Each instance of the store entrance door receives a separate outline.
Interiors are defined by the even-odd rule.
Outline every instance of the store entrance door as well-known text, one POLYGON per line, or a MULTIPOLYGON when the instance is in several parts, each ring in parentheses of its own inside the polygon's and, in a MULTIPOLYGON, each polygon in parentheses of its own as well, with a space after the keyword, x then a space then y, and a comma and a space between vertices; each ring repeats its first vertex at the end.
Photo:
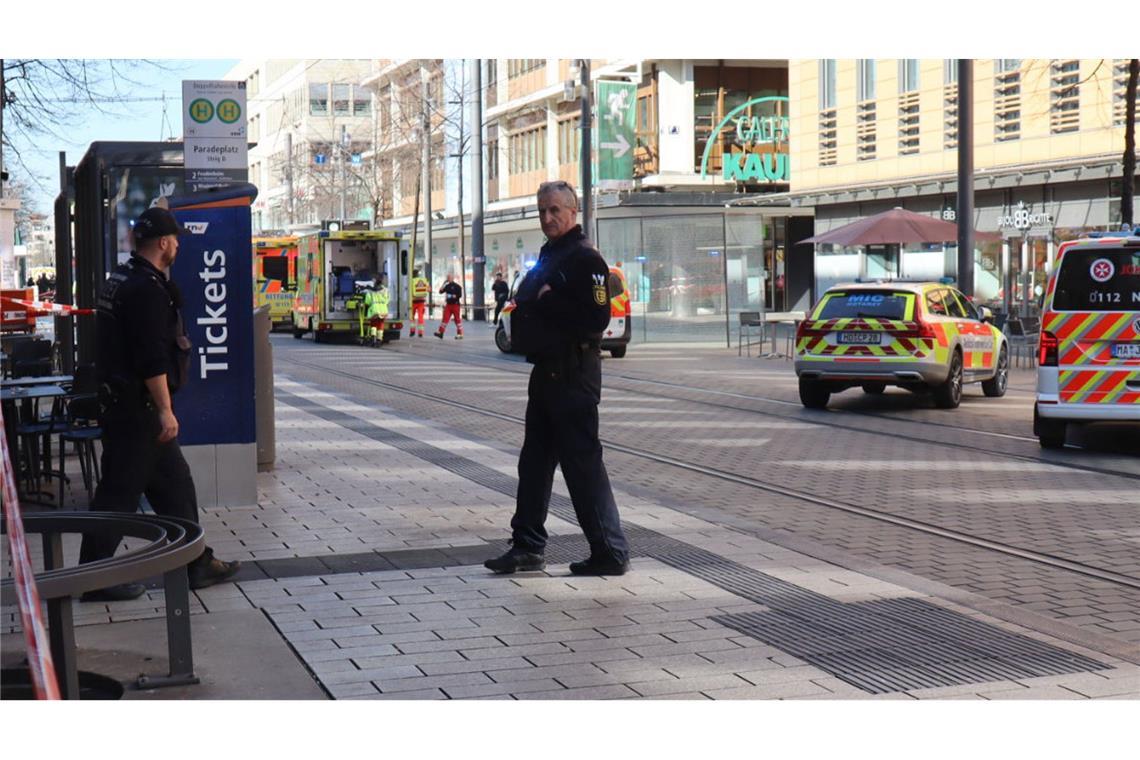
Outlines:
POLYGON ((1011 238, 1006 241, 1008 248, 1008 265, 1004 284, 1006 313, 1022 317, 1039 317, 1041 299, 1045 288, 1052 255, 1052 241, 1050 237, 1036 236, 1028 236, 1023 238, 1011 238))

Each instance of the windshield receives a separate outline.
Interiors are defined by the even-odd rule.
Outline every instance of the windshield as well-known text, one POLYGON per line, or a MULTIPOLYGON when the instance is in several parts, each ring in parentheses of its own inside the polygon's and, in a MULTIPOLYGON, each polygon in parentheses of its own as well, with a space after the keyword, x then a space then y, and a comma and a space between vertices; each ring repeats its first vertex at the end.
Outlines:
POLYGON ((1140 311, 1140 248, 1105 247, 1096 249, 1068 251, 1062 258, 1053 299, 1053 308, 1062 311, 1140 311))
POLYGON ((914 296, 910 293, 902 293, 890 291, 871 291, 862 290, 853 292, 836 292, 825 295, 825 300, 815 318, 822 320, 846 318, 869 318, 899 320, 907 319, 908 313, 914 313, 911 306, 914 296))

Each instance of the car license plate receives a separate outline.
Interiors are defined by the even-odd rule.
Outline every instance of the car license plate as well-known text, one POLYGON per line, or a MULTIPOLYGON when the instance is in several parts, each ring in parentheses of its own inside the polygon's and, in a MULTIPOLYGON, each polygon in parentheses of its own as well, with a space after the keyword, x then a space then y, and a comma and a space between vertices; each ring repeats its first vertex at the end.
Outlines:
POLYGON ((1112 346, 1112 357, 1119 359, 1140 359, 1140 344, 1136 343, 1117 343, 1112 346))
POLYGON ((869 345, 880 345, 880 333, 867 331, 861 332, 842 332, 838 333, 838 344, 844 344, 869 345))

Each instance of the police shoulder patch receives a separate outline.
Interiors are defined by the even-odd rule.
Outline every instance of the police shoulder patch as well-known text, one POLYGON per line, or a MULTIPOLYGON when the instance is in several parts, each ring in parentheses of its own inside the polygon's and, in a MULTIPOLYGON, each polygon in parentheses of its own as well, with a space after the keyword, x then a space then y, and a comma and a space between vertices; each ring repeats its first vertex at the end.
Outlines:
POLYGON ((599 305, 605 305, 607 300, 606 295, 606 290, 604 285, 595 285, 593 288, 594 300, 599 305))

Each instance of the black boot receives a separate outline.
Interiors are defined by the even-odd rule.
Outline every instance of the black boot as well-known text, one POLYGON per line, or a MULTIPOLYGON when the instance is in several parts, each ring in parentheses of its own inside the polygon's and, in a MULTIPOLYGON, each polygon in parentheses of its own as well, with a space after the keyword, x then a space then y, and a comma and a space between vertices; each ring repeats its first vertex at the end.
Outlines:
POLYGON ((496 558, 490 559, 483 563, 485 567, 498 574, 511 574, 517 571, 539 571, 545 568, 544 555, 513 547, 504 554, 496 558))

